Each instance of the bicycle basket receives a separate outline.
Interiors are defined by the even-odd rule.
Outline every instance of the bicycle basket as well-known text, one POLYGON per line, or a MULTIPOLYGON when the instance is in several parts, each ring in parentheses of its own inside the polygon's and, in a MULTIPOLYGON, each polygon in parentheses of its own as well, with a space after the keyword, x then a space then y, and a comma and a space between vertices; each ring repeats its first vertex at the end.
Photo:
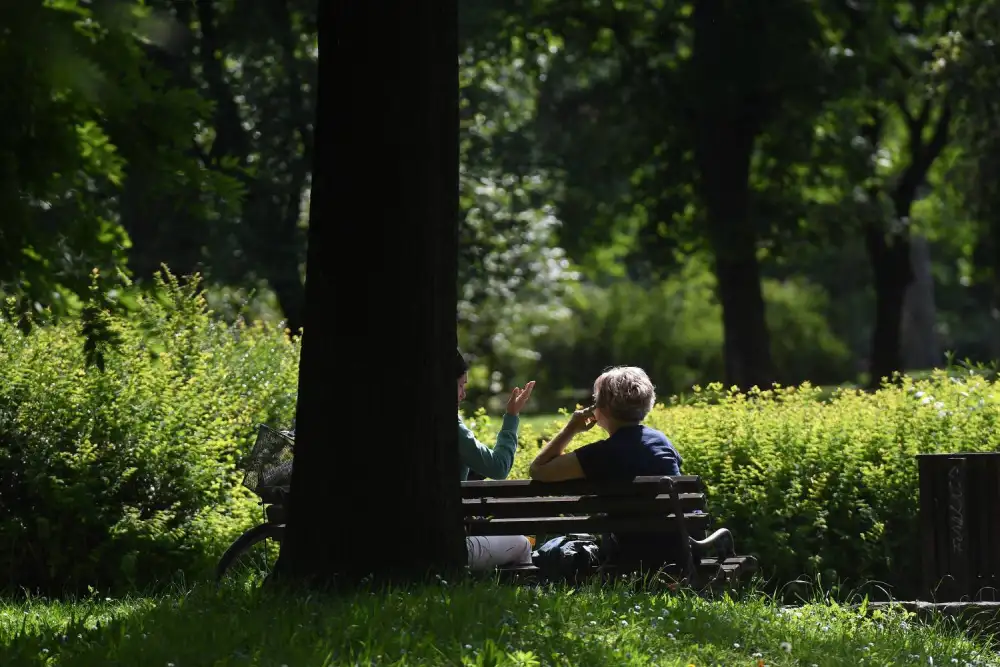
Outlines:
POLYGON ((274 430, 260 423, 256 440, 248 459, 245 475, 242 484, 252 492, 262 498, 273 495, 267 491, 287 491, 290 485, 294 439, 288 434, 274 430))

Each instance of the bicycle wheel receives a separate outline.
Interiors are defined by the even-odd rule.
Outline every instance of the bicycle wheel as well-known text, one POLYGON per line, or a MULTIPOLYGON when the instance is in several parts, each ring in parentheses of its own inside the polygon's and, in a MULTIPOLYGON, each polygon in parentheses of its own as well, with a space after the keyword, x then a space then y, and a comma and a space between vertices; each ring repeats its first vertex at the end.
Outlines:
POLYGON ((216 570, 216 581, 220 583, 227 581, 247 582, 262 582, 272 569, 278 555, 279 545, 284 533, 284 525, 266 523, 252 528, 239 537, 227 550, 220 560, 216 570))

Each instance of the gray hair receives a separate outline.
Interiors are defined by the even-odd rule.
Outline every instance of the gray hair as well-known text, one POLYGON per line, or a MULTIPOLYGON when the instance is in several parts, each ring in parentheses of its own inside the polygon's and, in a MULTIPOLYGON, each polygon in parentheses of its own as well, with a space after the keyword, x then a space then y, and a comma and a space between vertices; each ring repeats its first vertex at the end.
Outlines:
POLYGON ((640 423, 652 409, 655 402, 655 389, 649 377, 640 367, 615 367, 606 371, 595 380, 594 387, 594 398, 597 407, 619 422, 628 423, 640 423))

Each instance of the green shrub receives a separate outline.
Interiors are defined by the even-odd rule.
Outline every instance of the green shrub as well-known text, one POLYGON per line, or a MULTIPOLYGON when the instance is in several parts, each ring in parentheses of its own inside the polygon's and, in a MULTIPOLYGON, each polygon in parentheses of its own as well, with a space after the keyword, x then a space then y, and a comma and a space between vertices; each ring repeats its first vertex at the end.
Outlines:
POLYGON ((121 342, 105 352, 103 372, 86 364, 79 323, 39 326, 26 336, 6 319, 0 319, 0 549, 0 588, 63 593, 92 586, 99 589, 144 586, 178 573, 201 574, 256 513, 252 496, 239 485, 238 458, 252 443, 257 422, 286 426, 293 419, 299 346, 280 329, 263 325, 221 324, 208 311, 194 280, 181 285, 169 274, 157 277, 158 296, 141 298, 133 315, 104 317, 121 342))
MULTIPOLYGON (((209 312, 194 283, 180 284, 168 275, 160 280, 158 296, 140 299, 133 315, 102 317, 117 344, 104 350, 104 372, 87 365, 79 322, 39 326, 26 336, 6 318, 0 325, 0 588, 58 592, 145 586, 179 572, 194 576, 205 572, 233 537, 255 518, 254 499, 240 485, 239 458, 253 441, 257 422, 287 426, 294 412, 299 347, 285 332, 264 324, 223 324, 209 312)), ((782 582, 804 575, 822 574, 825 582, 876 579, 908 587, 919 568, 917 547, 917 475, 914 457, 918 452, 997 450, 1000 404, 996 384, 973 373, 959 380, 942 372, 870 395, 841 391, 825 402, 811 386, 740 395, 717 386, 695 391, 693 401, 658 406, 648 421, 671 436, 685 457, 685 472, 701 475, 708 485, 711 512, 736 534, 740 551, 758 554, 764 571, 782 582)), ((537 448, 538 431, 525 425, 513 476, 524 477, 537 448)), ((485 442, 494 438, 496 424, 480 412, 470 422, 485 442)), ((595 429, 573 446, 600 437, 595 429)))
MULTIPOLYGON (((967 378, 953 378, 939 370, 926 380, 903 379, 902 387, 887 387, 873 394, 839 390, 828 402, 819 400, 820 390, 807 385, 748 394, 726 393, 719 384, 696 392, 697 399, 686 405, 657 406, 646 423, 667 433, 684 457, 684 473, 700 475, 707 484, 710 508, 716 521, 733 530, 740 551, 758 555, 763 571, 780 584, 802 576, 821 576, 825 585, 842 581, 851 587, 872 579, 897 585, 897 593, 912 593, 920 567, 919 557, 917 453, 931 452, 997 451, 1000 443, 1000 386, 970 372, 967 378)), ((538 448, 534 428, 524 429, 512 477, 527 478, 527 469, 538 448)), ((479 414, 474 421, 476 430, 487 443, 495 435, 496 421, 479 414)), ((604 436, 603 431, 597 429, 576 438, 571 449, 604 436)))

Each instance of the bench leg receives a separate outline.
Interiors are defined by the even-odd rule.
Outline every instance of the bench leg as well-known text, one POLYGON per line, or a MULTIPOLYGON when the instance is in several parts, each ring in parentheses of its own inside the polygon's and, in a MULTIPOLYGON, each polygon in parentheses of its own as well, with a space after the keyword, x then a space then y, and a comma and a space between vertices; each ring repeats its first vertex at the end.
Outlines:
POLYGON ((670 496, 672 509, 674 514, 681 547, 681 557, 682 581, 693 582, 697 576, 694 553, 692 548, 691 539, 687 530, 684 513, 674 481, 669 477, 663 477, 660 481, 670 496))

